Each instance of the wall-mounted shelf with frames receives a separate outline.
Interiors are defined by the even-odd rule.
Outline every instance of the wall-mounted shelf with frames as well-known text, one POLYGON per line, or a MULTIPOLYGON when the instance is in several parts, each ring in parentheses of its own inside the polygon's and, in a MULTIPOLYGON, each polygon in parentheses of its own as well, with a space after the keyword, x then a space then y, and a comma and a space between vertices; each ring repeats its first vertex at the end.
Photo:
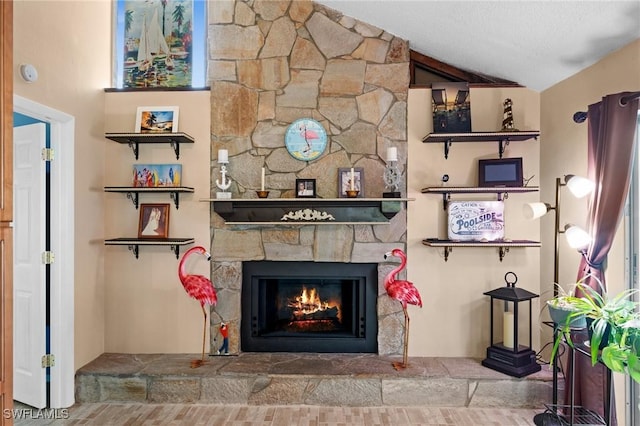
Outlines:
POLYGON ((443 198, 443 206, 446 211, 452 194, 497 194, 498 200, 500 201, 507 198, 509 193, 517 193, 538 192, 540 188, 536 186, 528 187, 471 187, 435 186, 433 187, 426 187, 421 190, 422 193, 431 194, 442 194, 443 198))
POLYGON ((165 238, 161 239, 155 238, 132 238, 123 237, 119 238, 109 239, 105 240, 105 245, 114 245, 127 246, 129 250, 131 250, 137 259, 139 256, 139 246, 169 246, 170 250, 175 253, 177 259, 179 256, 180 246, 182 246, 194 243, 195 239, 193 238, 165 238))
POLYGON ((113 141, 123 144, 127 144, 133 151, 136 160, 138 160, 139 154, 139 148, 140 144, 170 144, 174 151, 177 159, 179 159, 180 151, 180 144, 191 143, 195 143, 194 138, 185 133, 177 132, 175 133, 106 133, 105 137, 113 141))
POLYGON ((541 132, 534 130, 529 131, 503 132, 502 131, 494 132, 480 132, 458 133, 431 133, 425 136, 422 140, 423 143, 444 143, 444 156, 447 160, 451 145, 455 142, 498 142, 498 150, 499 158, 502 158, 506 146, 511 142, 524 141, 537 138, 541 132))
POLYGON ((104 192, 125 193, 127 198, 131 199, 136 209, 139 207, 139 193, 169 193, 170 197, 174 202, 176 209, 179 209, 179 193, 193 193, 195 188, 189 187, 129 187, 109 186, 104 188, 104 192))

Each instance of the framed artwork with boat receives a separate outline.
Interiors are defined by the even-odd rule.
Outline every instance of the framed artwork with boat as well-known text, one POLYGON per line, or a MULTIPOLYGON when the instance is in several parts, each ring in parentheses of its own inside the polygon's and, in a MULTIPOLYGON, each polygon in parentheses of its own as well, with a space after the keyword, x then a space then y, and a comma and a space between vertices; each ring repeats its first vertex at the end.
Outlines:
POLYGON ((201 33, 202 11, 206 10, 205 0, 149 0, 145 1, 135 0, 116 0, 114 8, 116 26, 114 39, 116 71, 114 81, 116 88, 171 88, 194 87, 194 76, 200 73, 199 59, 193 57, 202 55, 200 44, 205 44, 196 33, 201 33))

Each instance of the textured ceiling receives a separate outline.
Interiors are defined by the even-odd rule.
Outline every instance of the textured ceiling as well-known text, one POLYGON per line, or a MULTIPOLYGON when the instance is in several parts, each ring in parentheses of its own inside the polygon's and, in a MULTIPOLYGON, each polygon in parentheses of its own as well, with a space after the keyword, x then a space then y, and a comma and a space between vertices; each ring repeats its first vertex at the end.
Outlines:
POLYGON ((640 0, 622 1, 475 1, 337 0, 321 0, 317 2, 364 22, 376 26, 408 41, 411 49, 461 69, 513 81, 536 91, 542 91, 591 65, 607 55, 640 37, 640 0))

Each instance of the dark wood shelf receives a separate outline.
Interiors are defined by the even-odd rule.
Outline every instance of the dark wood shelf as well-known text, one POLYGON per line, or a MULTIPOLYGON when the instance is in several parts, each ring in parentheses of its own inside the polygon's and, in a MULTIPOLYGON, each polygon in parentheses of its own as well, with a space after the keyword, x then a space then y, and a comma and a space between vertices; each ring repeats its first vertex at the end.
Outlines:
POLYGON ((179 248, 184 245, 193 244, 195 240, 194 238, 165 238, 161 239, 157 238, 146 238, 124 237, 104 240, 105 245, 123 245, 128 246, 128 249, 132 251, 137 259, 139 256, 139 246, 169 246, 171 251, 175 253, 177 259, 179 257, 179 248))
POLYGON ((128 144, 133 151, 136 160, 138 160, 139 154, 139 144, 170 144, 174 150, 177 159, 179 159, 180 149, 180 144, 195 142, 194 138, 187 134, 180 132, 174 133, 106 133, 105 137, 113 141, 123 144, 128 144))
POLYGON ((535 130, 529 131, 505 132, 480 132, 458 133, 431 133, 425 136, 422 140, 423 143, 444 143, 444 155, 446 160, 448 158, 449 150, 452 143, 457 142, 498 142, 499 146, 498 152, 501 159, 504 153, 505 146, 512 142, 524 141, 537 138, 541 132, 535 130))
POLYGON ((422 193, 431 194, 442 194, 443 198, 443 206, 446 211, 451 194, 483 194, 488 193, 493 194, 497 194, 499 202, 508 196, 509 193, 517 193, 538 192, 540 187, 469 187, 441 186, 435 187, 426 187, 421 190, 422 193))
POLYGON ((424 245, 432 247, 439 247, 444 248, 444 258, 446 262, 449 255, 454 247, 480 247, 484 248, 489 247, 495 247, 499 248, 499 258, 501 262, 511 247, 540 247, 541 243, 537 241, 525 240, 506 240, 484 241, 455 241, 446 239, 428 238, 421 241, 424 245))
POLYGON ((230 225, 244 224, 265 225, 311 224, 315 225, 326 224, 385 224, 401 210, 402 203, 414 199, 400 198, 339 198, 331 199, 309 198, 283 198, 263 199, 254 198, 250 199, 204 199, 200 201, 211 202, 214 212, 218 214, 230 225))
POLYGON ((176 209, 179 209, 179 193, 193 193, 195 188, 179 186, 181 187, 130 187, 108 186, 103 188, 105 192, 124 193, 126 194, 127 198, 131 199, 136 209, 139 207, 139 193, 169 193, 172 200, 173 198, 176 209))

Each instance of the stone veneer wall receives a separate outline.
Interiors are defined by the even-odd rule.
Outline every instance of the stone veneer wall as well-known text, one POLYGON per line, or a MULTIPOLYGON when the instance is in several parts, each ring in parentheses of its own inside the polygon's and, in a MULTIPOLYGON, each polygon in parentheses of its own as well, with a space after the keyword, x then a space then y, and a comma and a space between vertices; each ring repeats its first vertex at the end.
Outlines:
MULTIPOLYGON (((318 197, 334 199, 337 195, 337 169, 343 167, 363 167, 365 198, 381 197, 384 187, 382 178, 387 147, 398 147, 399 165, 405 174, 407 150, 407 100, 409 81, 409 43, 380 29, 348 17, 311 1, 210 1, 209 46, 209 77, 211 89, 212 197, 216 190, 215 180, 220 176, 217 161, 218 148, 229 150, 228 174, 232 180, 233 198, 252 198, 260 187, 262 166, 266 168, 266 188, 272 197, 294 197, 295 178, 316 178, 318 197), (311 117, 321 122, 329 136, 327 149, 319 159, 308 163, 291 157, 284 146, 284 132, 291 122, 302 117, 311 117)), ((239 332, 242 261, 254 260, 336 262, 382 262, 384 253, 396 247, 406 247, 406 208, 385 225, 229 226, 213 212, 211 222, 212 279, 218 291, 218 305, 211 310, 212 352, 221 344, 217 329, 222 319, 228 324, 230 352, 240 352, 239 332)), ((379 267, 378 328, 378 354, 402 354, 402 310, 400 304, 385 296, 382 280, 395 264, 381 263, 379 267)), ((407 194, 404 182, 401 193, 407 194)))

